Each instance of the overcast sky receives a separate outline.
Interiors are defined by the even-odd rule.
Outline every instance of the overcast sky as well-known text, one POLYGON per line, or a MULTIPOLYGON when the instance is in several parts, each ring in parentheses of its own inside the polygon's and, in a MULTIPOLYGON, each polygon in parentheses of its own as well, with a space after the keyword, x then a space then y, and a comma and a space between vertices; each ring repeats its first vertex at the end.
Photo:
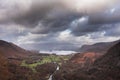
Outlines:
POLYGON ((58 49, 61 50, 74 50, 81 46, 82 45, 87 44, 91 44, 99 42, 105 42, 112 41, 116 40, 120 38, 120 0, 0 0, 0 39, 15 43, 16 44, 27 49, 46 50, 58 49))

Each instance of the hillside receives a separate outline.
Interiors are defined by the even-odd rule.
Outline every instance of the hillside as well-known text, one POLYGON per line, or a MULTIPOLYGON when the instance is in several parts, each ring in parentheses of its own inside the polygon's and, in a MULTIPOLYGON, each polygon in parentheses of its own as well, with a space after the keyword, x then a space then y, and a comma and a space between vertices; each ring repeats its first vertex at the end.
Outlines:
POLYGON ((0 50, 1 54, 8 58, 20 58, 25 57, 29 54, 31 53, 31 52, 21 48, 16 45, 12 43, 7 42, 2 40, 0 40, 0 50))
POLYGON ((108 42, 104 42, 98 43, 91 45, 84 45, 77 51, 80 51, 82 53, 89 52, 102 53, 106 53, 108 49, 120 41, 120 40, 116 40, 118 41, 108 42))
POLYGON ((2 40, 0 40, 0 80, 12 80, 10 79, 14 80, 15 79, 11 79, 16 75, 13 74, 15 73, 13 73, 16 68, 18 71, 20 67, 19 66, 21 63, 22 59, 26 58, 29 54, 32 54, 28 51, 23 49, 12 43, 7 42, 2 40), (13 67, 15 66, 16 66, 18 67, 13 67), (11 68, 15 68, 13 69, 11 68))
POLYGON ((37 79, 43 80, 47 80, 52 73, 56 70, 57 65, 59 65, 65 62, 69 59, 70 56, 59 55, 51 54, 47 54, 39 53, 31 51, 26 51, 28 50, 23 49, 16 45, 12 43, 1 40, 0 41, 0 80, 39 80, 37 79))
POLYGON ((92 69, 89 70, 89 71, 94 78, 98 80, 119 80, 120 78, 120 41, 119 43, 109 49, 107 53, 103 56, 95 61, 95 62, 92 69), (94 72, 91 73, 92 70, 94 72))
POLYGON ((6 58, 2 55, 1 54, 0 52, 0 80, 7 80, 13 75, 9 72, 8 67, 8 62, 6 58))
MULTIPOLYGON (((86 68, 86 66, 82 67, 81 66, 81 65, 74 63, 69 62, 65 64, 62 67, 61 65, 61 69, 57 72, 56 73, 54 76, 54 79, 52 80, 120 80, 120 42, 117 43, 109 49, 107 53, 104 53, 106 54, 100 57, 96 60, 95 61, 93 64, 86 68)), ((81 62, 81 60, 83 58, 79 58, 81 62)), ((93 56, 92 54, 91 57, 93 56)))
POLYGON ((109 48, 113 46, 114 45, 120 41, 118 40, 119 41, 110 42, 106 42, 98 43, 91 45, 85 45, 80 48, 80 53, 77 53, 69 60, 73 63, 79 64, 83 67, 87 67, 91 66, 94 62, 94 61, 100 57, 106 53, 104 52, 107 52, 109 48))

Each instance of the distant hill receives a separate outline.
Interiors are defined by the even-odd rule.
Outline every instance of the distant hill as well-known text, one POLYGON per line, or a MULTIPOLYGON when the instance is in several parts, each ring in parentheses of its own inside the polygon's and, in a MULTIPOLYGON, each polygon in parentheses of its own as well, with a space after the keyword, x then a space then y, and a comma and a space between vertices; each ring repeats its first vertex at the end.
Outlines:
POLYGON ((106 42, 98 43, 91 45, 85 45, 80 48, 80 53, 76 53, 70 60, 72 62, 80 64, 84 67, 87 67, 94 63, 94 61, 103 55, 105 54, 103 53, 106 53, 113 45, 117 44, 120 40, 112 42, 106 42))
POLYGON ((118 41, 108 42, 104 42, 98 43, 91 45, 84 45, 79 49, 77 50, 80 51, 81 53, 90 52, 102 53, 106 53, 108 49, 120 41, 120 40, 116 40, 118 41))

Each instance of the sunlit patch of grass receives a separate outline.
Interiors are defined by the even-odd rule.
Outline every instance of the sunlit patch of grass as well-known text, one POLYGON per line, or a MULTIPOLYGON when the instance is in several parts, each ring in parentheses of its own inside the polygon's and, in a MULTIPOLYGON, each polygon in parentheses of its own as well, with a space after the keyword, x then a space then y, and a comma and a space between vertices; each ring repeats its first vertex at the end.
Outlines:
POLYGON ((43 59, 34 63, 30 64, 27 64, 25 60, 22 61, 21 66, 24 66, 30 68, 35 72, 36 72, 35 69, 36 66, 39 65, 45 64, 48 63, 55 62, 60 64, 62 60, 68 60, 68 58, 66 57, 53 55, 49 55, 51 56, 43 56, 43 59))

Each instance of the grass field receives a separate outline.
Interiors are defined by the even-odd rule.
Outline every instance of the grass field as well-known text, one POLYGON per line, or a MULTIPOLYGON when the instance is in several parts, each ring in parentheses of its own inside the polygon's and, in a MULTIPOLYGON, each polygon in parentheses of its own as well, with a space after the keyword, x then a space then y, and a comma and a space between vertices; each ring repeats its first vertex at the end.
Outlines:
MULTIPOLYGON (((21 64, 21 66, 24 66, 30 68, 35 72, 35 67, 38 65, 42 65, 43 64, 55 62, 59 64, 61 64, 62 61, 65 61, 69 59, 69 57, 65 56, 60 56, 54 55, 50 55, 48 56, 42 56, 42 60, 37 61, 37 62, 31 64, 27 64, 26 61, 27 60, 23 60, 21 64)), ((32 58, 31 57, 31 59, 32 59, 32 58)))

